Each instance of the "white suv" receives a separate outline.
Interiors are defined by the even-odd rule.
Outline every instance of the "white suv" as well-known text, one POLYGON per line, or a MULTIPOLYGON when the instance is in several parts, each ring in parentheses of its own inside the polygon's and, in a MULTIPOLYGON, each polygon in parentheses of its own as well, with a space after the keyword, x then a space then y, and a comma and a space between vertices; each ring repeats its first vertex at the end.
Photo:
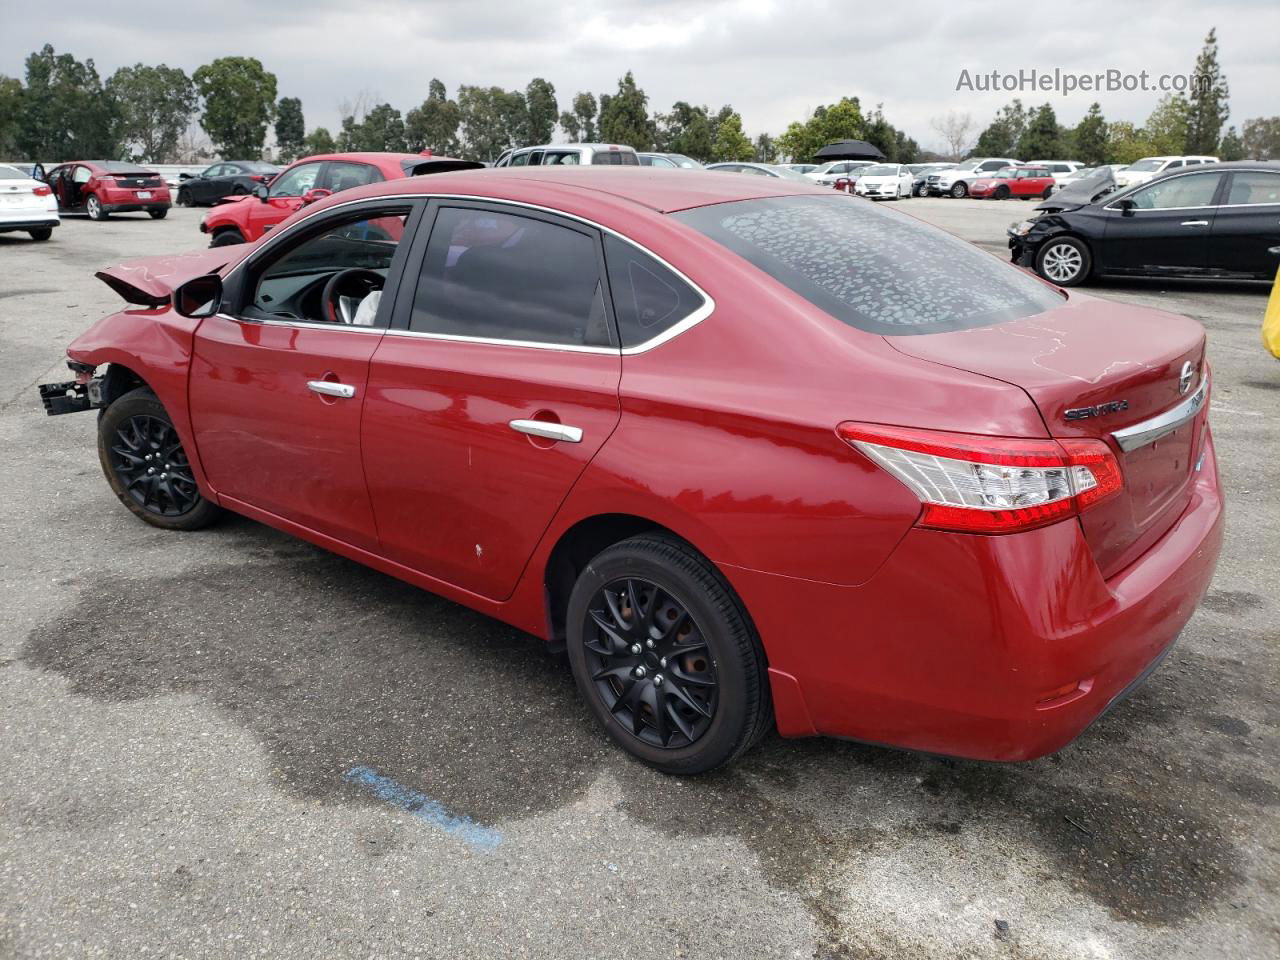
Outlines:
POLYGON ((957 199, 965 197, 968 192, 968 184, 974 180, 991 174, 1005 167, 1020 165, 1020 161, 1009 158, 970 158, 952 169, 944 170, 929 176, 926 182, 927 194, 932 195, 949 195, 957 199))
POLYGON ((817 184, 831 187, 839 179, 844 178, 855 179, 858 170, 875 165, 875 161, 865 160, 839 160, 825 163, 813 170, 803 175, 817 184))
POLYGON ((495 167, 510 167, 549 165, 618 165, 641 166, 635 149, 626 145, 591 143, 568 143, 564 144, 548 144, 506 150, 496 162, 495 167))
POLYGON ((1155 156, 1141 159, 1116 174, 1117 187, 1121 189, 1147 182, 1158 174, 1175 169, 1219 162, 1219 158, 1211 156, 1155 156))

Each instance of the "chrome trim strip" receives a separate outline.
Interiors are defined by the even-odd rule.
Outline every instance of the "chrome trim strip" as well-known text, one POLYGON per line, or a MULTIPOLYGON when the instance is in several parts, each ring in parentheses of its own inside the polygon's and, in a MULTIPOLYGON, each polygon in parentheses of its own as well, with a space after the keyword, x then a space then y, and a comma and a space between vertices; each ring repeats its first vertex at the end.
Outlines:
MULTIPOLYGON (((393 204, 400 200, 460 200, 513 206, 537 211, 579 222, 622 240, 656 261, 691 287, 703 301, 703 305, 678 323, 643 343, 624 349, 573 346, 394 330, 377 327, 363 330, 399 336, 415 336, 428 339, 451 340, 580 352, 598 352, 628 356, 645 353, 683 333, 711 315, 716 307, 712 297, 678 268, 646 247, 616 230, 581 216, 561 210, 521 201, 478 195, 413 193, 361 198, 332 205, 308 214, 281 233, 274 233, 257 241, 259 248, 234 265, 223 279, 224 287, 235 274, 248 263, 259 258, 275 244, 302 228, 312 217, 357 204, 393 204)), ((267 321, 255 319, 247 321, 329 329, 362 329, 349 326, 286 321, 267 321)), ((227 319, 237 318, 219 314, 227 319)))
POLYGON ((355 396, 357 390, 354 386, 331 381, 317 380, 306 381, 308 389, 317 394, 338 398, 349 399, 355 396))
POLYGON ((1208 393, 1209 379, 1207 372, 1196 391, 1174 407, 1150 419, 1113 432, 1112 436, 1122 451, 1127 452, 1143 447, 1171 433, 1195 417, 1204 405, 1208 393))
POLYGON ((618 357, 619 351, 616 347, 602 347, 568 344, 546 343, 460 335, 389 329, 385 331, 387 336, 450 342, 474 343, 494 345, 569 352, 600 354, 618 357))
POLYGON ((245 318, 219 312, 215 317, 235 323, 277 326, 293 328, 303 328, 327 330, 339 330, 360 333, 381 335, 387 331, 382 327, 359 326, 341 323, 322 323, 306 321, 281 320, 260 318, 245 318))
POLYGON ((544 421, 516 419, 509 422, 509 426, 517 432, 552 440, 574 443, 580 443, 583 437, 583 430, 577 427, 544 421))

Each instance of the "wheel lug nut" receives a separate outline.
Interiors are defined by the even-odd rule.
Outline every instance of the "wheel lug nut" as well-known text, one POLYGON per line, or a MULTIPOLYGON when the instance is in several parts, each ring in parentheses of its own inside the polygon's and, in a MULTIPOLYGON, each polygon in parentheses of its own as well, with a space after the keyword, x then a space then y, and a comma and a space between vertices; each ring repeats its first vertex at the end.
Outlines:
POLYGON ((153 474, 155 473, 155 469, 153 468, 148 468, 147 473, 149 474, 153 474))
POLYGON ((633 672, 633 674, 637 679, 642 678, 646 675, 647 672, 644 666, 637 666, 633 672))
POLYGON ((630 648, 630 653, 634 655, 639 655, 642 651, 642 647, 638 644, 633 644, 630 648))
POLYGON ((667 665, 667 657, 662 657, 659 662, 661 667, 665 668, 667 665))
POLYGON ((646 642, 646 647, 649 649, 654 649, 655 645, 655 641, 652 639, 648 639, 646 642))
POLYGON ((660 674, 656 674, 653 679, 654 686, 661 686, 664 681, 664 677, 660 674))

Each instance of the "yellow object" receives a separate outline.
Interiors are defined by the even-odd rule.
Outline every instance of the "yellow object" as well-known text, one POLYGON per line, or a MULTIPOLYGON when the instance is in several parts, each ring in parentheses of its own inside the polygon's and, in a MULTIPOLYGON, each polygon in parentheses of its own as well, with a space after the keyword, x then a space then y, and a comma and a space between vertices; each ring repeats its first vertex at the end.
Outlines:
POLYGON ((1262 336, 1264 344, 1274 357, 1280 358, 1280 271, 1279 269, 1271 292, 1262 326, 1262 336))

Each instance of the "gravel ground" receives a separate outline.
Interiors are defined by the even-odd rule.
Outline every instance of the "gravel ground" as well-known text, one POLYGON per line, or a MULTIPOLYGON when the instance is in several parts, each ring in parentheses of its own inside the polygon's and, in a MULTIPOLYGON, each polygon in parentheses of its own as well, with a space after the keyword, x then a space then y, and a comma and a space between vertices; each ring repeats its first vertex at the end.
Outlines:
MULTIPOLYGON (((442 957, 1273 958, 1280 955, 1277 596, 1280 367, 1258 342, 1266 288, 1249 284, 1105 283, 1099 295, 1189 313, 1208 327, 1216 375, 1213 419, 1230 506, 1226 547, 1213 589, 1163 669, 1062 754, 1019 766, 980 765, 826 740, 768 741, 731 770, 688 782, 656 775, 611 750, 578 701, 566 665, 514 630, 243 519, 192 535, 170 535, 141 525, 112 498, 96 463, 93 416, 44 417, 34 384, 64 377, 63 346, 119 300, 91 272, 125 258, 201 246, 196 211, 176 209, 164 223, 129 214, 100 224, 68 219, 45 245, 0 235, 0 524, 0 756, 0 957, 442 957)), ((1003 227, 1029 204, 912 199, 899 207, 1001 253, 1003 227)))

